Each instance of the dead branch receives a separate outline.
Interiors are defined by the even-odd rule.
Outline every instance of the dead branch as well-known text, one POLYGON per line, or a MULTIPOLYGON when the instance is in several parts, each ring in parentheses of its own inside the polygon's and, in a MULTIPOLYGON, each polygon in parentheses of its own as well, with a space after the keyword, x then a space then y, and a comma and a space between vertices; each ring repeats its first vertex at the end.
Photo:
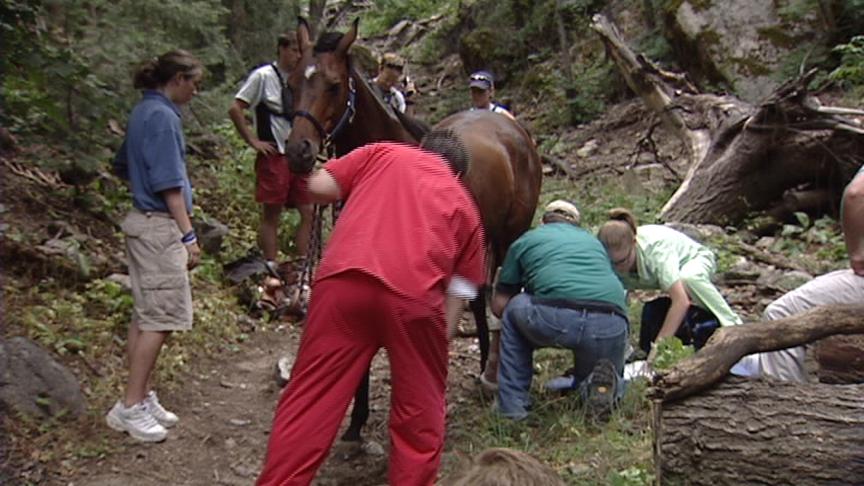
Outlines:
POLYGON ((680 362, 670 370, 655 377, 654 385, 649 391, 650 397, 667 402, 678 400, 708 388, 726 376, 731 368, 743 357, 752 353, 774 351, 803 345, 835 334, 864 334, 864 304, 818 307, 798 315, 784 319, 721 328, 715 333, 704 348, 692 357, 680 362))

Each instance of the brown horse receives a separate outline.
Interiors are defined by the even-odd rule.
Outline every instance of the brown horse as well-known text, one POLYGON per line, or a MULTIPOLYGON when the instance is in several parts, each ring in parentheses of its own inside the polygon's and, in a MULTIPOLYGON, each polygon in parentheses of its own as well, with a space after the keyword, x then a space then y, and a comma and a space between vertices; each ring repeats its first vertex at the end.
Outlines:
MULTIPOLYGON (((302 58, 289 77, 289 82, 294 90, 294 125, 286 145, 286 153, 295 171, 306 172, 311 170, 320 151, 332 142, 338 156, 368 143, 386 140, 418 144, 426 130, 423 125, 390 110, 372 91, 369 85, 352 66, 348 50, 356 38, 358 22, 346 33, 323 33, 313 47, 310 39, 308 26, 302 18, 297 32, 302 58)), ((540 158, 530 135, 516 122, 505 116, 487 111, 471 111, 454 114, 441 122, 435 128, 449 128, 459 135, 470 155, 470 165, 464 179, 479 208, 489 246, 491 270, 499 267, 510 244, 529 228, 538 200, 542 176, 540 158)), ((351 424, 342 439, 359 440, 360 429, 368 416, 368 373, 355 396, 351 424)), ((485 294, 470 303, 477 325, 481 351, 481 371, 485 368, 489 345, 485 294)))

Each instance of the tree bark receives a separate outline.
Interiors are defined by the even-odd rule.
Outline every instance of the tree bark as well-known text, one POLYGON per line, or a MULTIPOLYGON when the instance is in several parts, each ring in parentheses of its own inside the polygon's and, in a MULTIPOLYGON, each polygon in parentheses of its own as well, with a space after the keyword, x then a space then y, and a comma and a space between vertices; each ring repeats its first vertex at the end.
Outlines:
POLYGON ((730 377, 723 383, 710 390, 678 402, 655 402, 653 423, 655 434, 654 447, 657 484, 711 485, 861 485, 864 477, 864 385, 800 384, 730 377))
POLYGON ((815 70, 778 88, 774 95, 757 107, 734 97, 702 94, 682 75, 665 71, 631 50, 612 23, 602 15, 595 15, 592 27, 600 36, 609 54, 630 87, 681 141, 687 154, 689 169, 683 182, 661 211, 661 220, 693 223, 736 224, 753 211, 776 207, 787 189, 805 185, 809 188, 830 190, 837 205, 844 188, 864 159, 864 127, 847 115, 864 115, 864 111, 823 107, 806 89, 815 74, 815 70))
POLYGON ((784 319, 722 328, 715 332, 705 347, 693 356, 678 363, 670 371, 655 376, 654 385, 649 391, 650 397, 667 402, 679 400, 706 389, 726 377, 730 369, 745 355, 794 347, 837 334, 864 334, 864 304, 817 307, 806 312, 784 319))
POLYGON ((320 29, 323 24, 323 18, 326 5, 326 0, 309 0, 309 17, 310 33, 312 38, 316 38, 320 32, 320 29))

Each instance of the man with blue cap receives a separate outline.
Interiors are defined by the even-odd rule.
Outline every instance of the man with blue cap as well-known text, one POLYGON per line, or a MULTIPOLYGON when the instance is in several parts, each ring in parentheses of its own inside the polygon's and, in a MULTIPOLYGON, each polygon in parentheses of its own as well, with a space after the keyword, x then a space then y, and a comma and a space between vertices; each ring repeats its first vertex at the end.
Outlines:
POLYGON ((473 73, 469 78, 469 82, 472 104, 471 110, 487 110, 505 115, 512 119, 516 119, 509 110, 502 105, 492 101, 494 94, 494 77, 489 71, 481 70, 473 73))

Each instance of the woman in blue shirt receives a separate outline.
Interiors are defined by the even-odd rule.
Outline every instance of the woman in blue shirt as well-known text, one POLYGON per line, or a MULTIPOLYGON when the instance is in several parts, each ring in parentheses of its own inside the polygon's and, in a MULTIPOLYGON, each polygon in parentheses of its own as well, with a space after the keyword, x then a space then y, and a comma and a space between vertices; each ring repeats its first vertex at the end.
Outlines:
POLYGON ((115 430, 127 432, 135 439, 150 442, 163 441, 167 435, 167 428, 177 423, 179 417, 163 408, 155 393, 149 387, 149 379, 162 346, 170 332, 192 329, 192 299, 187 269, 197 265, 200 252, 190 218, 192 207, 191 187, 187 173, 180 107, 190 101, 197 92, 203 73, 201 62, 186 51, 175 50, 144 62, 134 76, 134 87, 142 90, 142 98, 130 114, 126 137, 114 162, 117 174, 129 181, 132 191, 133 207, 121 225, 126 238, 126 246, 134 303, 127 344, 129 375, 123 399, 117 401, 106 417, 107 424, 115 430))

